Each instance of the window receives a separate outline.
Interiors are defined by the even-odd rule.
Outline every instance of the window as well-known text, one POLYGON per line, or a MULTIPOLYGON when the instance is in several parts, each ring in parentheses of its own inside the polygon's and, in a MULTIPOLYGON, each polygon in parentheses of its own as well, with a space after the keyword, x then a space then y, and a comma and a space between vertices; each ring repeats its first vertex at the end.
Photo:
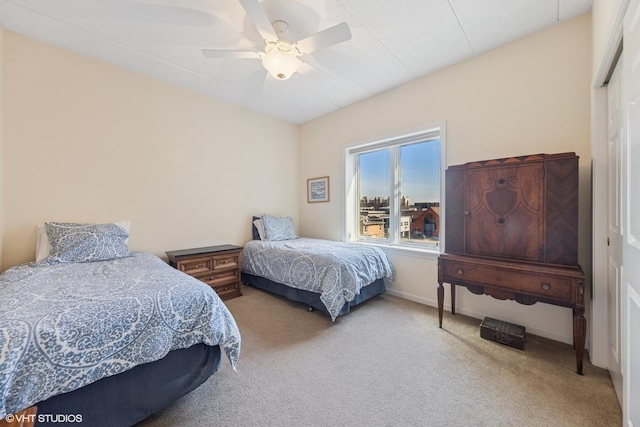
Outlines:
POLYGON ((440 242, 440 199, 444 160, 444 125, 412 133, 370 143, 347 148, 346 155, 347 202, 346 207, 347 240, 375 242, 381 244, 406 246, 437 250, 440 242))

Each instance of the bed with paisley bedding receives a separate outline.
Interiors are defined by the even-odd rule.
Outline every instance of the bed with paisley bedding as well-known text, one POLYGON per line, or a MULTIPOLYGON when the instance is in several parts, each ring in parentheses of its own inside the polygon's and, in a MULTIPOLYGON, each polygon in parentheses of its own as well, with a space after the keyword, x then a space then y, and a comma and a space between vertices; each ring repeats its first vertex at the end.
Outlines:
POLYGON ((254 232, 254 239, 245 244, 243 251, 241 265, 243 283, 305 304, 311 309, 317 309, 329 315, 332 320, 348 313, 352 307, 386 292, 385 280, 393 280, 393 270, 390 261, 380 248, 369 245, 319 239, 298 237, 293 226, 293 219, 263 215, 253 218, 254 232))
POLYGON ((169 266, 159 258, 149 253, 129 251, 125 243, 128 233, 114 224, 81 224, 47 223, 48 238, 52 240, 50 254, 40 261, 12 267, 0 276, 0 418, 37 405, 36 425, 60 425, 61 417, 73 417, 71 421, 93 426, 132 425, 167 406, 179 397, 198 387, 220 368, 225 354, 234 370, 240 353, 240 335, 233 316, 209 286, 169 266))

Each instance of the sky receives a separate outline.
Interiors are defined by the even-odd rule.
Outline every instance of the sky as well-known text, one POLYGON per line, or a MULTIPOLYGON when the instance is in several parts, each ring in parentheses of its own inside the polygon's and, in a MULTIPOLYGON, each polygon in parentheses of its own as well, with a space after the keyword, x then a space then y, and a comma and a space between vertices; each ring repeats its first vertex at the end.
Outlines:
MULTIPOLYGON (((409 197, 411 203, 435 201, 439 201, 439 176, 440 172, 439 163, 440 158, 439 149, 439 140, 435 140, 402 146, 400 152, 402 196, 409 197)), ((388 182, 389 170, 389 156, 387 150, 360 154, 361 192, 361 197, 366 196, 370 198, 378 196, 386 198, 389 194, 388 182)))

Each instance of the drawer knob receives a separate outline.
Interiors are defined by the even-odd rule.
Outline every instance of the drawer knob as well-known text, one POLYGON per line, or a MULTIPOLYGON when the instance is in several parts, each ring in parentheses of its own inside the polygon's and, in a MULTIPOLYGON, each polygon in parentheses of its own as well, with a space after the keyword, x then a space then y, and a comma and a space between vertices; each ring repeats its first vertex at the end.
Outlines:
POLYGON ((470 211, 469 210, 465 210, 464 213, 464 215, 468 216, 469 214, 470 216, 470 211))
POLYGON ((459 275, 463 275, 464 273, 463 269, 457 269, 457 274, 459 275))
POLYGON ((550 284, 546 283, 542 283, 542 289, 547 290, 549 290, 551 286, 550 284))

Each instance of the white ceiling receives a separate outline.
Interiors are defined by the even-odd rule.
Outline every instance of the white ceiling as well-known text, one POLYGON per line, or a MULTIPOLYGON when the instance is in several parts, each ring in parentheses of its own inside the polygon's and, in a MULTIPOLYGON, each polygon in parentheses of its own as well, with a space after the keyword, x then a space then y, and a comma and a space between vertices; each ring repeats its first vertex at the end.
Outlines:
POLYGON ((290 24, 285 38, 295 41, 342 22, 348 22, 353 38, 302 57, 314 69, 303 74, 297 73, 287 80, 267 79, 259 59, 212 59, 204 57, 200 49, 262 50, 265 43, 238 0, 0 0, 0 25, 6 29, 201 92, 292 123, 300 124, 527 35, 590 11, 593 0, 263 0, 262 5, 271 21, 282 20, 290 24))

